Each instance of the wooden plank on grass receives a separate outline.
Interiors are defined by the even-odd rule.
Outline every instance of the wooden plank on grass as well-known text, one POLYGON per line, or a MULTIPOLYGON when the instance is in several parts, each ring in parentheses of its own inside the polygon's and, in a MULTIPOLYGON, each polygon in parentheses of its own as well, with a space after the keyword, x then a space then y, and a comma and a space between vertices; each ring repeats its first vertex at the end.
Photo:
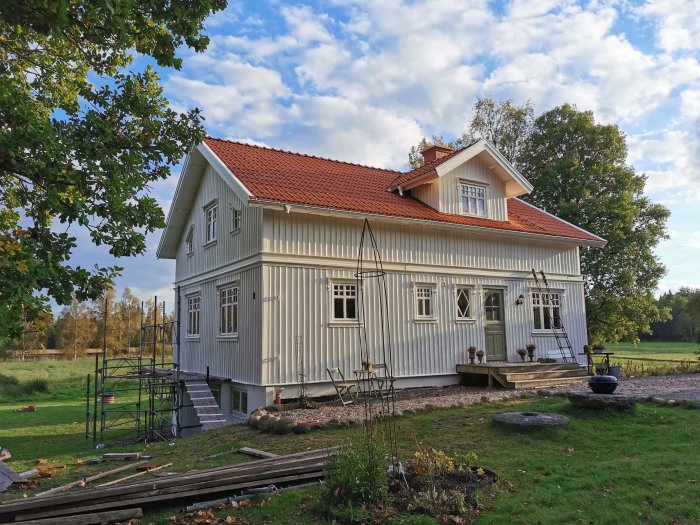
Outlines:
POLYGON ((143 456, 143 452, 133 452, 129 453, 107 453, 102 455, 101 458, 107 461, 130 460, 134 460, 139 459, 143 456))
POLYGON ((275 458, 280 457, 279 455, 265 451, 247 447, 238 448, 238 452, 244 454, 252 456, 266 459, 271 458, 275 458))
POLYGON ((33 520, 23 522, 24 525, 93 525, 108 522, 120 522, 133 519, 138 519, 143 517, 143 513, 141 508, 128 509, 70 516, 49 518, 45 519, 33 520))
POLYGON ((35 495, 37 497, 48 496, 59 492, 63 492, 75 487, 79 486, 84 483, 88 483, 135 467, 146 464, 148 461, 141 461, 113 469, 79 480, 42 492, 35 495))
POLYGON ((153 472, 157 471, 172 465, 174 463, 169 463, 156 467, 147 469, 141 472, 122 478, 97 485, 96 487, 104 487, 109 486, 120 483, 127 480, 147 474, 153 472))

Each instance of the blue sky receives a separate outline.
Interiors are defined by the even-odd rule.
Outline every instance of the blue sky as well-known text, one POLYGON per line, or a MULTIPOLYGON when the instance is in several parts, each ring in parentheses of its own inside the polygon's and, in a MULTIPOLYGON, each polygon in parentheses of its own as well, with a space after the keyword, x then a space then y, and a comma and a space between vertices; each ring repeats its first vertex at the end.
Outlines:
MULTIPOLYGON (((677 289, 681 285, 700 287, 700 212, 696 203, 700 200, 700 37, 700 3, 695 0, 655 0, 647 2, 515 0, 511 2, 415 0, 285 2, 260 0, 253 2, 230 2, 228 8, 206 22, 211 44, 206 52, 198 54, 183 49, 183 70, 159 70, 166 94, 175 108, 202 107, 208 134, 371 165, 401 169, 406 165, 408 148, 433 133, 452 137, 465 131, 474 100, 487 95, 499 100, 512 99, 517 105, 531 99, 538 114, 567 101, 592 112, 600 122, 616 124, 627 134, 630 164, 648 175, 647 195, 670 208, 669 235, 656 251, 668 268, 659 290, 677 289)), ((117 262, 126 269, 117 284, 120 289, 129 286, 144 298, 157 294, 172 301, 173 261, 158 261, 154 256, 160 234, 150 236, 147 255, 117 262)), ((86 265, 111 263, 105 250, 88 245, 81 234, 81 245, 73 261, 86 265)), ((182 166, 176 166, 170 179, 153 187, 154 194, 167 211, 182 166)))

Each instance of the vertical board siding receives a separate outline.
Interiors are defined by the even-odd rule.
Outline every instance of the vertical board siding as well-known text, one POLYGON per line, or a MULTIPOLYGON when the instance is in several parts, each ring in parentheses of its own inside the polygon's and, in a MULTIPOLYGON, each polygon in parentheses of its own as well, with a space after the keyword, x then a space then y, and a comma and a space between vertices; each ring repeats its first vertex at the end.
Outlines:
MULTIPOLYGON (((371 221, 380 248, 383 261, 387 263, 516 271, 544 270, 547 274, 580 275, 578 249, 575 245, 535 238, 521 240, 485 234, 428 226, 411 226, 381 221, 371 221)), ((272 210, 265 210, 263 225, 263 250, 267 253, 323 257, 355 260, 362 226, 362 220, 297 213, 287 214, 272 210)))
MULTIPOLYGON (((401 273, 388 273, 386 277, 388 294, 388 327, 393 349, 395 375, 401 377, 428 375, 454 374, 456 364, 467 362, 466 348, 472 344, 480 348, 485 346, 482 298, 483 289, 491 286, 504 289, 507 361, 520 361, 515 349, 532 342, 538 345, 538 356, 546 357, 548 349, 557 349, 556 340, 550 335, 538 335, 533 332, 532 313, 528 284, 524 281, 481 277, 466 277, 401 273), (418 282, 435 284, 434 304, 437 314, 436 322, 415 322, 414 284, 418 282), (459 285, 472 287, 471 301, 473 321, 456 321, 456 289, 459 285), (522 293, 526 298, 523 305, 515 305, 516 298, 522 293)), ((265 286, 263 308, 264 325, 263 372, 264 384, 281 384, 296 383, 299 377, 298 358, 294 346, 295 336, 303 335, 303 350, 306 375, 309 382, 327 381, 326 367, 340 367, 347 377, 353 378, 352 370, 360 367, 359 332, 356 323, 341 327, 331 321, 331 284, 334 280, 353 280, 353 270, 338 270, 264 264, 262 269, 265 286)), ((575 352, 579 352, 585 342, 585 317, 582 308, 583 287, 581 283, 558 283, 553 281, 551 287, 563 290, 562 312, 575 352)), ((381 362, 381 326, 378 315, 378 282, 368 278, 365 284, 366 309, 369 314, 365 322, 373 362, 381 362)))
POLYGON ((181 370, 205 374, 208 366, 211 375, 226 378, 245 383, 260 384, 261 377, 260 327, 262 323, 260 302, 262 285, 260 266, 244 271, 230 274, 196 285, 182 288, 181 312, 182 326, 181 349, 181 370), (219 337, 219 299, 218 290, 221 286, 239 281, 239 339, 219 337), (187 312, 187 295, 201 293, 200 334, 199 338, 188 338, 186 334, 187 312))
POLYGON ((453 214, 462 214, 461 197, 459 185, 460 181, 469 182, 486 185, 486 216, 491 219, 501 221, 507 221, 506 196, 504 183, 499 179, 495 177, 483 161, 478 158, 474 158, 439 178, 439 199, 440 205, 438 209, 444 213, 453 214))
POLYGON ((199 275, 260 252, 261 248, 262 210, 245 206, 221 177, 211 166, 207 165, 198 191, 188 218, 187 226, 179 245, 176 260, 176 281, 199 275), (216 199, 218 203, 217 234, 217 242, 204 247, 205 227, 204 206, 216 199), (194 226, 194 252, 190 256, 186 252, 185 240, 191 226, 194 226), (241 211, 241 227, 239 233, 232 233, 233 215, 233 207, 241 211))

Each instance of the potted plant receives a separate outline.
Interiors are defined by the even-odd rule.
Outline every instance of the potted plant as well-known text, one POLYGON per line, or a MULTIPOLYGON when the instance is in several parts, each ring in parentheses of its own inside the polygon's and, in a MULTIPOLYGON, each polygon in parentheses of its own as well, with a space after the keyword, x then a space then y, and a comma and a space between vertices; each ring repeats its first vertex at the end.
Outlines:
POLYGON ((468 352, 470 363, 470 364, 474 364, 475 355, 477 350, 478 349, 474 346, 469 346, 467 350, 468 352))
POLYGON ((483 362, 483 358, 485 354, 483 350, 478 350, 476 353, 476 355, 480 364, 483 362))
POLYGON ((593 353, 597 354, 601 354, 605 349, 604 345, 600 344, 594 344, 592 348, 593 349, 593 353))
POLYGON ((363 369, 367 371, 370 371, 372 367, 372 363, 371 359, 367 358, 368 359, 363 359, 362 362, 363 369))
POLYGON ((526 361, 525 360, 525 356, 527 355, 527 350, 524 348, 518 348, 516 351, 517 353, 520 357, 522 362, 526 361))
POLYGON ((533 362, 536 348, 535 344, 530 343, 526 346, 527 352, 528 357, 530 362, 533 362))

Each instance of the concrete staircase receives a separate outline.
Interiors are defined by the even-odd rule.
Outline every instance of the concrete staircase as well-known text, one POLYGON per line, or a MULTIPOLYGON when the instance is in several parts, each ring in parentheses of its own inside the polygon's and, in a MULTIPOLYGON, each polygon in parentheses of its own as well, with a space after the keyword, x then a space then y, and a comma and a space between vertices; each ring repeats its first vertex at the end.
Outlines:
POLYGON ((202 430, 205 431, 225 426, 226 422, 216 401, 206 381, 202 380, 185 380, 184 383, 198 417, 202 426, 202 430))
POLYGON ((586 369, 575 363, 510 363, 506 364, 491 363, 480 365, 457 365, 457 372, 465 374, 489 375, 489 385, 496 383, 507 389, 521 389, 556 386, 587 381, 588 377, 586 369))

